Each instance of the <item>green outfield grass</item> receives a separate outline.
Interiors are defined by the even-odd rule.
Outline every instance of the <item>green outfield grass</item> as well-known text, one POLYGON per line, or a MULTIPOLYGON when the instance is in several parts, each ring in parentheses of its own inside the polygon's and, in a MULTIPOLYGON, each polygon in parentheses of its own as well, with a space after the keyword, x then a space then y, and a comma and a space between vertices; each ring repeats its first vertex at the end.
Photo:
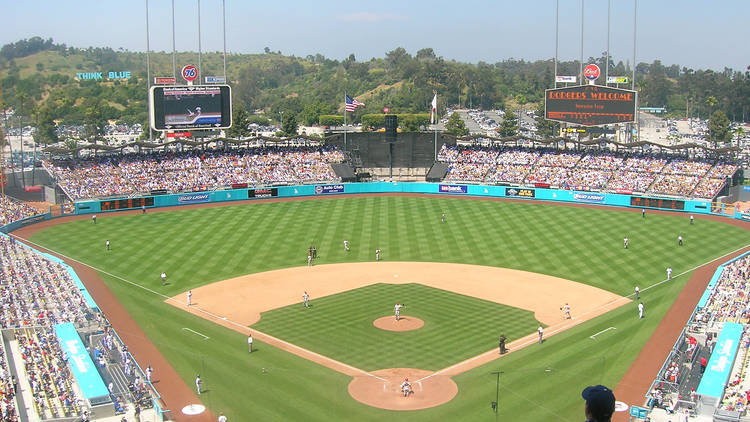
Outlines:
POLYGON ((598 382, 615 386, 679 292, 693 268, 748 244, 748 232, 722 223, 699 220, 691 226, 686 215, 665 216, 610 210, 565 207, 536 202, 525 203, 461 199, 373 196, 272 203, 260 201, 245 205, 133 215, 99 215, 97 226, 86 220, 56 226, 37 233, 32 240, 101 270, 103 278, 155 344, 160 348, 189 386, 199 371, 210 392, 202 397, 213 411, 224 411, 231 420, 494 420, 488 403, 494 399, 496 378, 488 373, 500 369, 501 417, 525 420, 582 420, 581 387, 598 382), (305 264, 309 244, 318 246, 320 263, 373 261, 375 248, 382 247, 384 260, 455 262, 522 269, 582 282, 627 296, 639 284, 648 317, 638 321, 635 305, 625 306, 533 346, 456 377, 460 392, 454 400, 440 407, 416 412, 392 412, 370 408, 349 398, 346 388, 350 378, 256 341, 259 353, 247 354, 244 336, 162 303, 163 297, 123 282, 121 278, 169 296, 203 284, 250 273, 305 264), (648 291, 644 288, 665 279, 667 265, 683 276, 648 291), (211 337, 208 341, 181 329, 185 326, 211 337), (159 272, 167 271, 170 284, 161 287, 159 272), (616 327, 592 341, 588 336, 609 327, 616 327), (342 239, 349 239, 352 252, 343 252, 342 239), (112 241, 112 251, 104 252, 104 240, 112 241), (623 250, 622 238, 630 238, 630 249, 623 250), (681 234, 686 244, 678 248, 676 238, 681 234), (440 223, 441 211, 447 212, 448 222, 440 223))
POLYGON ((485 352, 497 346, 498 336, 502 333, 511 341, 536 331, 538 324, 531 312, 418 284, 374 284, 312 301, 310 310, 298 304, 262 313, 260 321, 251 327, 258 330, 367 371, 401 367, 438 370, 485 352), (426 324, 418 330, 403 332, 390 332, 374 327, 373 320, 385 316, 392 317, 396 299, 405 305, 401 314, 422 319, 426 324))

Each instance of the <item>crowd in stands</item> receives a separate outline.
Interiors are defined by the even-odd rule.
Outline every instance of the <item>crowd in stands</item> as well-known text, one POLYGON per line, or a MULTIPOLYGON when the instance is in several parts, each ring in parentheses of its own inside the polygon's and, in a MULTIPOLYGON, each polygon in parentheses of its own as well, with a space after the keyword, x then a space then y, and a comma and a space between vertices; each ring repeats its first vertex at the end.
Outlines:
POLYGON ((559 150, 542 148, 443 145, 437 159, 449 165, 446 180, 459 182, 531 184, 546 184, 560 189, 633 192, 701 198, 714 198, 725 184, 727 177, 733 175, 737 169, 737 165, 718 162, 672 158, 633 154, 620 154, 611 152, 559 150))
POLYGON ((15 377, 11 375, 5 359, 6 355, 2 342, 2 337, 0 334, 0 421, 7 422, 16 422, 19 420, 15 402, 15 398, 17 390, 17 386, 15 377))
POLYGON ((44 419, 52 418, 73 417, 79 414, 81 409, 72 386, 72 376, 66 363, 66 359, 53 330, 51 326, 44 328, 24 328, 16 331, 16 337, 24 364, 24 370, 34 398, 34 403, 37 413, 44 419))
POLYGON ((4 195, 0 197, 0 226, 16 221, 39 214, 39 211, 25 203, 4 195))
POLYGON ((261 146, 243 149, 225 150, 194 150, 182 152, 161 152, 102 157, 80 160, 45 161, 44 166, 53 176, 64 191, 74 200, 101 197, 126 195, 134 193, 147 193, 152 190, 163 189, 170 193, 189 191, 214 190, 235 184, 262 185, 289 183, 307 183, 325 181, 339 182, 330 164, 344 161, 343 152, 331 147, 311 147, 261 146))
POLYGON ((735 322, 745 324, 750 324, 750 256, 746 256, 725 266, 715 286, 707 305, 703 310, 704 319, 716 322, 735 322))
POLYGON ((6 237, 0 236, 0 295, 2 299, 2 309, 0 313, 0 328, 46 325, 67 322, 84 324, 91 311, 65 267, 42 256, 6 237))

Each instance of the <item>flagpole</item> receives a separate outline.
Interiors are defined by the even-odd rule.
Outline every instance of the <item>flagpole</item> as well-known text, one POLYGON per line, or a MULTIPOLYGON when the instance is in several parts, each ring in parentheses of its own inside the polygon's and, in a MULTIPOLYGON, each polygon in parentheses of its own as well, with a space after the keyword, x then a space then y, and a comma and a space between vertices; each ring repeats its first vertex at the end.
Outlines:
POLYGON ((345 98, 344 117, 344 151, 346 151, 346 136, 347 132, 346 121, 346 116, 347 112, 346 105, 346 99, 347 95, 345 90, 345 98))

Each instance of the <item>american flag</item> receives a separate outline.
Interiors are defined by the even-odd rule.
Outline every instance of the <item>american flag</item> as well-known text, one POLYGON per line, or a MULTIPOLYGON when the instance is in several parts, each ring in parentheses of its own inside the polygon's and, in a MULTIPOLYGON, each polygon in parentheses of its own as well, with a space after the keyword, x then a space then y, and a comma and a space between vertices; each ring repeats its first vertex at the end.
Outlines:
POLYGON ((355 111, 357 107, 361 106, 365 106, 365 104, 356 100, 351 97, 347 95, 345 95, 345 109, 347 112, 351 112, 355 111))

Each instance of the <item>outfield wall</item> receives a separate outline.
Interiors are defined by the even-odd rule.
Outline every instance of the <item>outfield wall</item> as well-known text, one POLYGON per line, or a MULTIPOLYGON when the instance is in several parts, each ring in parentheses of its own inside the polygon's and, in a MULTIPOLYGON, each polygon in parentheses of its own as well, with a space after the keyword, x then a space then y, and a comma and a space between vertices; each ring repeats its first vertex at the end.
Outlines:
MULTIPOLYGON (((607 193, 552 189, 535 187, 520 187, 438 183, 368 182, 370 183, 354 183, 282 186, 262 188, 247 188, 218 191, 160 195, 154 195, 108 200, 85 201, 76 203, 76 214, 88 214, 131 209, 141 209, 146 202, 145 208, 153 208, 204 203, 212 203, 276 197, 285 197, 326 196, 341 194, 404 193, 442 194, 457 196, 489 197, 553 201, 588 204, 657 209, 680 211, 696 214, 715 214, 726 215, 722 209, 712 209, 710 201, 699 201, 615 193, 607 193)), ((750 214, 737 214, 733 217, 750 220, 750 214)))

